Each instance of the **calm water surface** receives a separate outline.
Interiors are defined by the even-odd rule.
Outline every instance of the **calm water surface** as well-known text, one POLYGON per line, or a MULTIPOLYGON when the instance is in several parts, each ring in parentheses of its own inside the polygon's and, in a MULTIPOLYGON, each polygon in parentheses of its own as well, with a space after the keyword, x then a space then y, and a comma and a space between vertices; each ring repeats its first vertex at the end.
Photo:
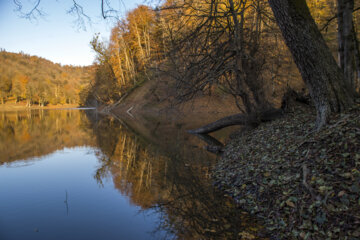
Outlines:
POLYGON ((250 239, 259 232, 258 224, 212 187, 209 177, 209 172, 215 158, 205 151, 200 140, 185 133, 183 124, 167 122, 162 123, 149 119, 122 119, 97 115, 94 110, 35 110, 31 111, 0 113, 0 240, 23 239, 240 239, 250 239))

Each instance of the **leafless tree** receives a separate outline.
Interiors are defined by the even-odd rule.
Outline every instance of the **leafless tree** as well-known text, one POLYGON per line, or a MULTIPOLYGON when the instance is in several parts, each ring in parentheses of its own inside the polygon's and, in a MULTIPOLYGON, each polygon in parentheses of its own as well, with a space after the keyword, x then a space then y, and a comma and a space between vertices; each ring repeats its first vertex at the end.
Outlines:
POLYGON ((179 16, 171 16, 177 21, 173 28, 169 27, 169 40, 172 47, 168 54, 169 64, 167 70, 176 81, 177 94, 176 98, 180 101, 185 101, 190 99, 200 92, 210 92, 215 88, 220 88, 233 96, 241 113, 223 119, 193 131, 195 133, 207 133, 229 125, 240 124, 256 125, 263 121, 270 120, 280 115, 280 110, 275 110, 268 100, 264 75, 266 64, 266 43, 262 37, 262 33, 266 19, 266 8, 265 1, 260 0, 252 1, 230 1, 209 0, 200 2, 194 1, 182 1, 180 5, 168 6, 162 10, 179 16))

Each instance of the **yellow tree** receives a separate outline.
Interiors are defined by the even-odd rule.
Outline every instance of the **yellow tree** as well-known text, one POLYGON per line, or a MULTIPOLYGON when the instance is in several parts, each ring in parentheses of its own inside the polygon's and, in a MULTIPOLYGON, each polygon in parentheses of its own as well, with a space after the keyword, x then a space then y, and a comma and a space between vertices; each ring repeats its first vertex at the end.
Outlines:
POLYGON ((119 22, 112 30, 109 47, 110 55, 110 61, 118 80, 118 83, 123 91, 127 91, 131 87, 138 82, 142 81, 147 74, 147 70, 152 54, 153 49, 152 48, 153 44, 152 33, 154 28, 155 18, 154 12, 151 8, 142 5, 127 14, 127 16, 125 20, 119 22))

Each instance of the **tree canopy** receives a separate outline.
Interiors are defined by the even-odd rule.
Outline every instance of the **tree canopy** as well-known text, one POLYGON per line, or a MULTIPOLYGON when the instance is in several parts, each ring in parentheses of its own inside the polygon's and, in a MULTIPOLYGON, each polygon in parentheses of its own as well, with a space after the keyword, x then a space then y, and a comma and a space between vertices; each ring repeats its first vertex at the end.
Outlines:
POLYGON ((26 100, 29 104, 36 103, 40 105, 45 105, 49 103, 54 104, 80 104, 81 100, 80 93, 87 88, 93 73, 93 67, 82 67, 56 64, 42 58, 22 53, 12 53, 2 50, 0 53, 0 91, 2 102, 8 101, 15 102, 26 100))

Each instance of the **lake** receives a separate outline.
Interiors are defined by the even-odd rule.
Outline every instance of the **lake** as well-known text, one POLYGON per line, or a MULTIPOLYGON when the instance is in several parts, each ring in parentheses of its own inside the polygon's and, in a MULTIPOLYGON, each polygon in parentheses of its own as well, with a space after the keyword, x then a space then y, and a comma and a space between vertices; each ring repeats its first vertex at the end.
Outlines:
MULTIPOLYGON (((211 168, 216 160, 216 156, 204 150, 205 143, 195 136, 186 133, 184 125, 170 121, 163 122, 150 118, 133 119, 100 115, 94 110, 67 109, 69 110, 37 110, 13 112, 0 112, 0 240, 32 239, 260 239, 261 225, 253 218, 234 205, 233 201, 217 190, 212 185, 210 177, 211 168)), ((219 132, 216 136, 222 140, 226 134, 219 132)))

